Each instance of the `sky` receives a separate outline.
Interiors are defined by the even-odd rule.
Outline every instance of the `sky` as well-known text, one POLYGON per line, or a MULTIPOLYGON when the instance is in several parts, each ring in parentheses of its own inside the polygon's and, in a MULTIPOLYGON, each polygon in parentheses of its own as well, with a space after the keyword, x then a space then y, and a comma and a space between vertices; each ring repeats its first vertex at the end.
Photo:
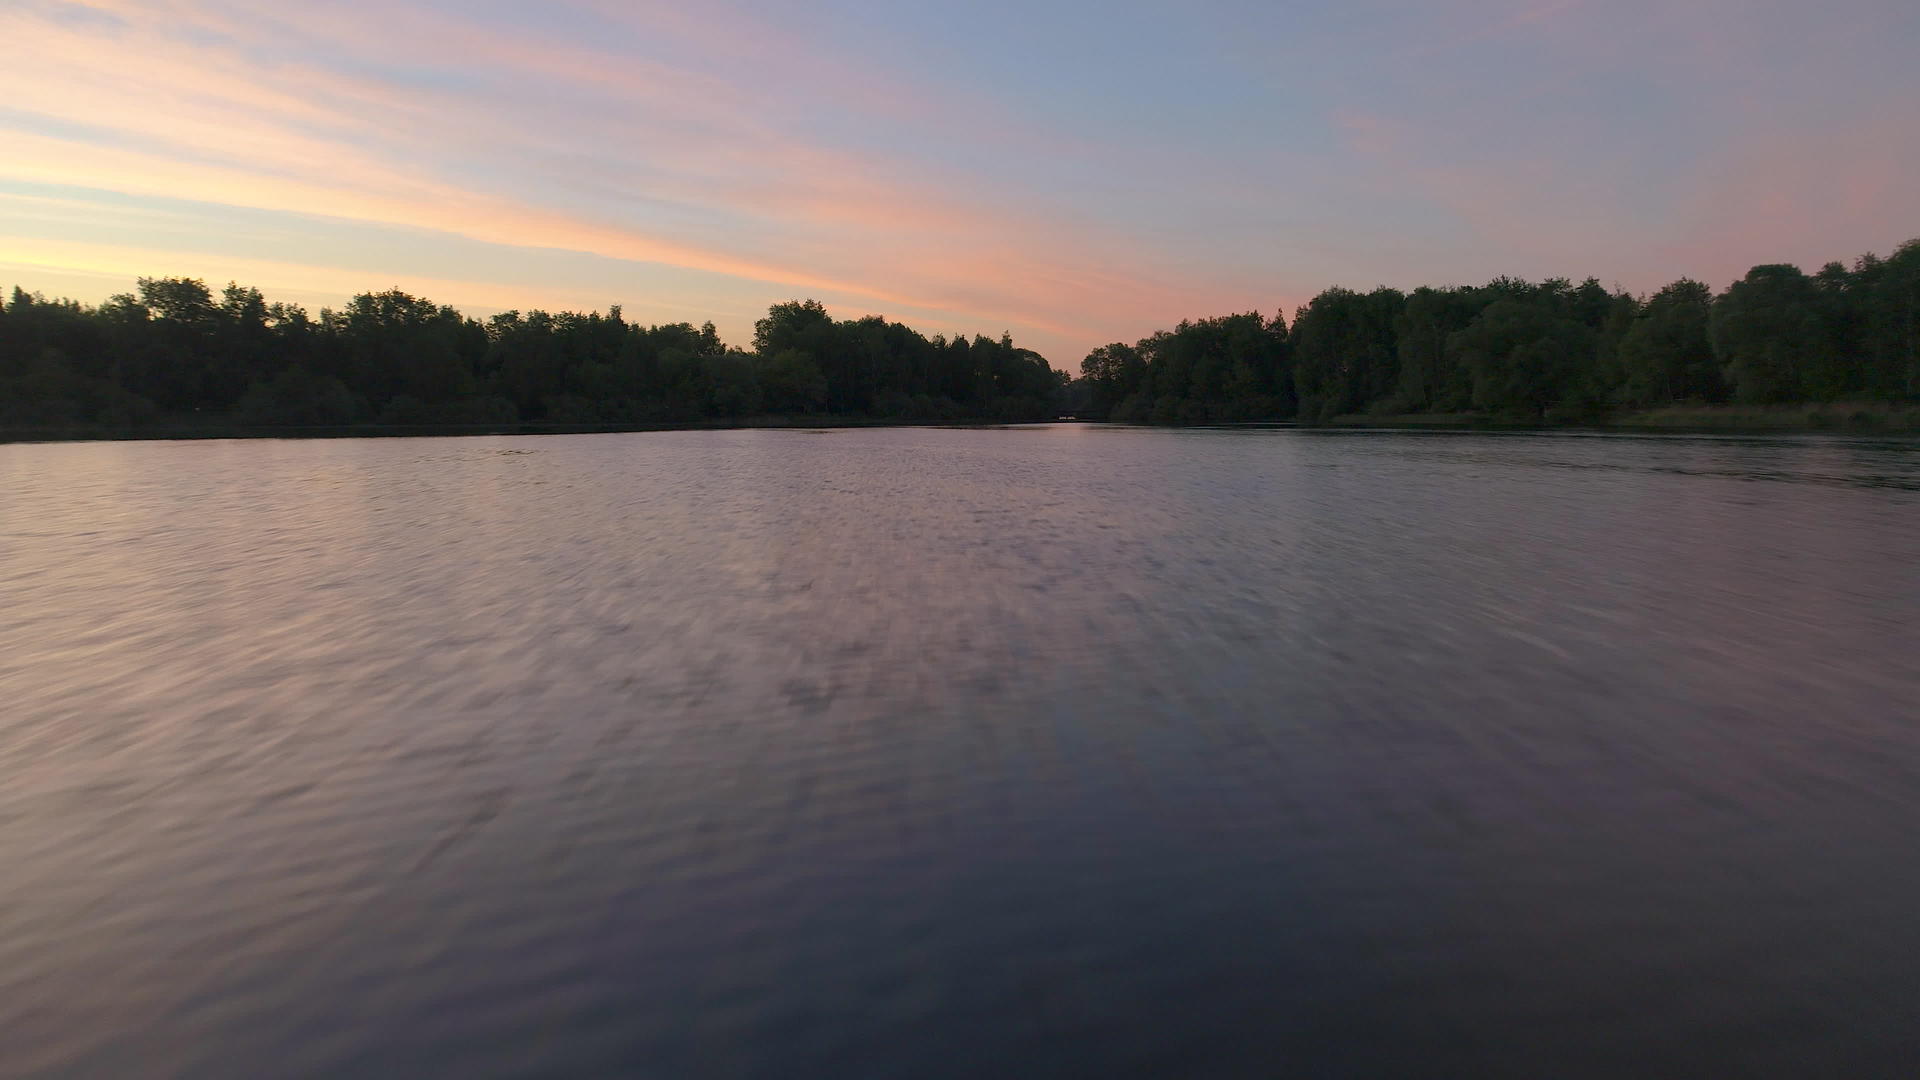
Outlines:
POLYGON ((1320 3, 1249 0, 658 2, 648 0, 0 0, 0 283, 96 303, 146 275, 235 280, 316 309, 394 286, 482 317, 507 309, 623 309, 637 322, 713 321, 728 341, 744 345, 770 302, 813 296, 840 318, 879 313, 930 333, 1007 333, 1069 371, 1097 344, 1134 340, 1191 316, 1293 310, 1327 286, 1478 284, 1496 276, 1595 278, 1640 293, 1686 275, 1722 288, 1757 263, 1847 261, 1920 235, 1920 4, 1910 0, 1444 0, 1320 3))

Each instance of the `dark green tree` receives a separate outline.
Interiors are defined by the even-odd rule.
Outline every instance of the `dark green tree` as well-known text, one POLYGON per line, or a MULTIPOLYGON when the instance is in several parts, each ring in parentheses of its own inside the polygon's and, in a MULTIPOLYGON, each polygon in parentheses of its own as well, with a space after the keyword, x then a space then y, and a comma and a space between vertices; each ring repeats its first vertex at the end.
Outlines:
POLYGON ((1483 310, 1467 328, 1449 337, 1449 353, 1470 373, 1473 406, 1492 413, 1537 419, 1545 416, 1549 408, 1580 400, 1582 371, 1593 352, 1595 331, 1564 311, 1551 282, 1531 299, 1499 299, 1483 310))
POLYGON ((1628 405, 1644 407, 1690 400, 1724 401, 1725 387, 1712 345, 1710 330, 1713 298, 1710 288, 1699 282, 1683 278, 1662 288, 1646 300, 1618 347, 1624 381, 1619 400, 1628 405))
POLYGON ((1775 264, 1754 267, 1714 303, 1709 326, 1715 354, 1722 365, 1735 398, 1744 403, 1777 403, 1809 399, 1809 393, 1821 380, 1809 378, 1825 336, 1819 296, 1813 281, 1793 265, 1775 264))

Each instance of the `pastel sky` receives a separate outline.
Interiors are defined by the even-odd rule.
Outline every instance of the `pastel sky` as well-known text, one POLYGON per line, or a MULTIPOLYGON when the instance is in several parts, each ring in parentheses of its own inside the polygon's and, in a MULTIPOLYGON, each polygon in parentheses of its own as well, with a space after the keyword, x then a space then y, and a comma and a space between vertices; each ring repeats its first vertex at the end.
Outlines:
POLYGON ((1478 283, 1496 275, 1586 277, 1644 292, 1685 274, 1722 287, 1757 262, 1846 260, 1920 235, 1920 4, 1912 0, 1426 0, 1422 2, 859 0, 650 2, 646 0, 0 0, 0 282, 95 302, 148 274, 234 279, 315 308, 395 285, 482 316, 509 308, 590 309, 620 302, 639 321, 713 321, 738 344, 770 302, 811 295, 844 318, 877 312, 931 332, 1008 332, 1070 371, 1095 344, 1135 339, 1187 316, 1293 308, 1327 285, 1478 283))

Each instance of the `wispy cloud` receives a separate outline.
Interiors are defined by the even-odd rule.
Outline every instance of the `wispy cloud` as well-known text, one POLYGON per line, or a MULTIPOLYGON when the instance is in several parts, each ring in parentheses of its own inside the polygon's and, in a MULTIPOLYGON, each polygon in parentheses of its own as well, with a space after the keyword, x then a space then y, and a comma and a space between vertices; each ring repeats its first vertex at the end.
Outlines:
MULTIPOLYGON (((1675 272, 1718 277, 1747 257, 1890 243, 1913 230, 1920 135, 1897 107, 1920 91, 1909 60, 1920 33, 1911 5, 1875 0, 1817 17, 1774 0, 1595 6, 1578 0, 1453 0, 1412 9, 1376 1, 1279 7, 1200 0, 1181 18, 1119 0, 1096 26, 1065 6, 988 1, 979 11, 869 0, 809 9, 635 0, 468 5, 412 0, 266 5, 225 0, 43 0, 0 7, 0 181, 68 199, 178 200, 288 216, 290 237, 335 221, 406 231, 447 267, 470 242, 526 252, 528 266, 569 251, 605 273, 608 294, 682 275, 691 306, 730 311, 797 294, 815 294, 849 315, 871 309, 931 326, 1014 331, 1069 367, 1090 344, 1133 337, 1185 316, 1295 305, 1326 282, 1410 284, 1504 272, 1594 274, 1647 288, 1675 272)), ((492 289, 553 293, 532 271, 419 275, 498 298, 492 289)), ((39 215, 36 242, 82 236, 39 215)), ((161 231, 145 227, 131 245, 159 245, 161 231)), ((285 272, 314 260, 290 250, 285 272)))
POLYGON ((1498 39, 1524 29, 1541 25, 1581 7, 1585 0, 1550 0, 1546 2, 1515 7, 1498 12, 1463 31, 1416 44, 1403 52, 1402 56, 1407 59, 1430 57, 1498 39))
POLYGON ((362 21, 303 7, 255 17, 218 5, 97 0, 121 21, 110 33, 23 9, 0 21, 10 73, 1 83, 15 107, 83 133, 0 132, 0 176, 420 227, 503 244, 565 249, 745 278, 787 288, 1070 335, 1089 332, 1059 313, 1124 303, 1154 286, 1107 270, 1101 294, 1074 295, 1098 243, 1049 221, 946 192, 890 162, 781 134, 749 91, 709 75, 400 8, 362 21), (274 58, 274 43, 288 39, 342 51, 361 65, 274 58), (404 80, 377 70, 388 63, 406 68, 404 80))

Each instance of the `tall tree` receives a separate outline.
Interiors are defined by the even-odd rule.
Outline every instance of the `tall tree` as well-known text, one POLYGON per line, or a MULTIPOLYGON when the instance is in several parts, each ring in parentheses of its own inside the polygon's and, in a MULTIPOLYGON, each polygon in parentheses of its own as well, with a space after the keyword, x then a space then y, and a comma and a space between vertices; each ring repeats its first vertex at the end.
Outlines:
POLYGON ((1620 396, 1625 405, 1650 406, 1688 400, 1723 401, 1725 390, 1709 333, 1713 299, 1710 288, 1692 279, 1681 279, 1662 288, 1647 300, 1620 343, 1618 350, 1625 382, 1620 396))
POLYGON ((1714 303, 1710 324, 1714 351, 1725 370, 1735 398, 1744 403, 1774 403, 1808 399, 1821 380, 1807 378, 1817 360, 1824 335, 1816 285, 1798 268, 1784 263, 1755 266, 1714 303))

